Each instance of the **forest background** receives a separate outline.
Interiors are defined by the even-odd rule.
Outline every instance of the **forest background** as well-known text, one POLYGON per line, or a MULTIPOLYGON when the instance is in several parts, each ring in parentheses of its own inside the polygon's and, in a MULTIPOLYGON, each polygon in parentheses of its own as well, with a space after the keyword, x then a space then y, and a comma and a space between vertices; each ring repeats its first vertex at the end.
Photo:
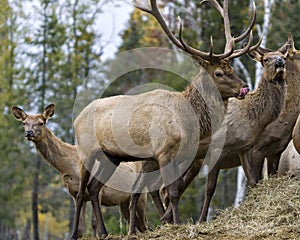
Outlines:
MULTIPOLYGON (((50 103, 55 103, 56 111, 48 126, 55 134, 66 142, 74 144, 75 140, 72 127, 74 103, 78 94, 89 91, 86 101, 98 98, 100 92, 104 96, 123 94, 135 87, 147 83, 159 83, 180 91, 188 84, 178 76, 170 72, 152 69, 143 69, 127 73, 115 81, 110 82, 111 72, 117 68, 122 68, 114 56, 103 59, 104 52, 109 50, 109 40, 105 39, 101 33, 104 24, 99 19, 107 3, 118 9, 124 1, 76 0, 38 0, 34 1, 0 0, 0 150, 0 231, 12 231, 18 235, 18 239, 66 239, 73 225, 74 202, 63 185, 59 174, 37 154, 33 145, 24 139, 23 126, 13 118, 10 108, 15 105, 33 113, 41 112, 50 103), (28 6, 32 6, 35 3, 28 14, 28 6)), ((223 24, 218 12, 208 4, 202 4, 197 0, 184 0, 159 2, 170 28, 177 32, 177 15, 184 20, 184 37, 190 45, 205 51, 209 50, 210 36, 213 36, 215 52, 222 52, 224 47, 223 24)), ((289 31, 293 34, 296 48, 300 46, 300 28, 297 21, 300 8, 298 0, 265 0, 256 2, 258 16, 254 34, 256 42, 263 31, 265 37, 263 45, 271 49, 277 49, 286 41, 289 31)), ((118 46, 118 52, 144 47, 164 47, 176 50, 167 38, 153 18, 132 8, 125 29, 120 32, 121 41, 118 46)), ((180 200, 180 216, 185 223, 198 220, 204 197, 205 179, 197 177, 180 200)), ((221 172, 216 193, 212 203, 212 217, 222 208, 232 205, 236 197, 237 183, 241 183, 237 169, 232 169, 221 172)), ((251 18, 252 0, 230 0, 229 6, 232 34, 238 36, 247 26, 251 18)), ((127 226, 117 207, 104 208, 104 217, 109 232, 118 234, 127 232, 127 226)), ((249 85, 254 86, 257 73, 257 65, 246 56, 232 62, 237 72, 249 85)), ((153 229, 160 223, 157 211, 148 199, 147 214, 149 224, 153 229)), ((86 235, 91 234, 90 218, 91 212, 89 207, 87 220, 86 235)), ((187 67, 183 61, 179 67, 187 67)))

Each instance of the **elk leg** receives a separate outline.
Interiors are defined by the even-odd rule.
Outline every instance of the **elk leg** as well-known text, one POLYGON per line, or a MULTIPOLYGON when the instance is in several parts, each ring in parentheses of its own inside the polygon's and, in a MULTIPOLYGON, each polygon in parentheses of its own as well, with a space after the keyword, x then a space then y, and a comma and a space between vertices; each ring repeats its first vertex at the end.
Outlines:
POLYGON ((146 215, 146 202, 147 204, 146 198, 141 199, 140 197, 139 200, 137 203, 137 207, 136 209, 138 221, 137 227, 139 231, 144 232, 148 229, 146 215))
POLYGON ((159 214, 160 214, 160 217, 164 216, 165 212, 165 210, 160 196, 159 191, 160 190, 157 190, 150 192, 150 194, 154 204, 158 210, 159 214))
POLYGON ((129 208, 130 215, 129 222, 129 230, 128 234, 131 235, 136 233, 137 219, 136 215, 137 209, 137 203, 139 199, 142 189, 143 191, 144 186, 144 182, 143 173, 140 173, 137 178, 133 185, 129 208))
POLYGON ((135 193, 133 193, 131 194, 131 198, 129 208, 130 215, 129 226, 129 233, 127 234, 131 235, 136 233, 137 218, 136 215, 137 203, 139 199, 141 193, 139 192, 135 193))
POLYGON ((130 215, 129 210, 129 200, 126 200, 126 202, 120 204, 120 208, 121 212, 127 223, 129 223, 129 219, 130 215))
POLYGON ((73 233, 71 237, 72 240, 77 240, 78 236, 77 234, 79 223, 80 214, 84 201, 84 196, 86 188, 90 175, 90 173, 84 165, 82 165, 80 175, 81 175, 81 179, 79 187, 79 191, 76 197, 76 212, 74 225, 73 229, 73 233))
POLYGON ((79 238, 83 236, 85 224, 85 220, 86 208, 86 202, 83 202, 83 203, 80 214, 79 224, 77 232, 79 238))
POLYGON ((249 151, 242 151, 244 152, 240 152, 239 155, 241 162, 243 168, 246 176, 248 180, 248 182, 251 187, 255 187, 257 183, 256 171, 255 170, 252 163, 250 158, 249 155, 249 151))
POLYGON ((258 181, 262 179, 262 175, 263 167, 265 159, 265 155, 264 150, 260 147, 254 146, 250 151, 248 158, 250 158, 252 162, 253 160, 252 168, 254 169, 256 176, 255 182, 257 183, 258 181))
POLYGON ((102 236, 107 236, 108 234, 104 224, 104 221, 102 215, 98 197, 99 193, 99 192, 104 185, 104 184, 99 181, 94 177, 93 177, 87 187, 89 192, 90 198, 92 205, 93 211, 95 214, 97 222, 98 223, 100 228, 99 230, 99 234, 102 236))
POLYGON ((92 210, 91 225, 92 227, 93 237, 96 237, 97 229, 97 222, 95 214, 93 210, 92 210))
POLYGON ((117 159, 112 156, 109 156, 108 159, 101 155, 101 152, 97 152, 99 153, 96 153, 97 158, 100 162, 100 163, 97 168, 95 174, 89 183, 87 187, 90 198, 94 212, 96 217, 97 223, 99 226, 99 234, 102 236, 106 236, 108 235, 104 222, 101 211, 99 200, 99 193, 104 185, 109 179, 113 174, 116 169, 116 165, 117 159), (97 179, 97 178, 101 178, 102 179, 97 179))
POLYGON ((216 188, 217 180, 220 169, 218 165, 216 164, 213 169, 209 172, 207 179, 206 193, 204 203, 201 214, 199 220, 199 222, 205 222, 207 219, 208 212, 211 200, 216 188))
POLYGON ((268 161, 268 176, 277 174, 280 158, 281 154, 276 154, 278 155, 272 155, 267 157, 268 161))
MULTIPOLYGON (((183 187, 181 188, 179 193, 181 197, 192 181, 198 174, 199 173, 202 166, 203 160, 201 159, 195 159, 190 167, 185 173, 183 177, 183 187)), ((161 220, 168 223, 172 222, 172 210, 170 206, 168 204, 168 206, 163 217, 162 216, 161 220)))
MULTIPOLYGON (((120 209, 123 216, 128 224, 129 224, 130 220, 130 214, 129 210, 130 200, 128 200, 120 204, 120 209)), ((142 225, 143 227, 143 223, 140 223, 140 219, 143 219, 139 217, 137 217, 138 219, 137 224, 136 226, 138 230, 142 232, 144 231, 142 225)), ((138 200, 137 209, 137 213, 139 208, 138 204, 139 206, 139 202, 138 200)), ((142 215, 145 216, 145 214, 142 215)), ((145 207, 144 205, 143 207, 145 207)))
POLYGON ((176 161, 169 162, 167 156, 162 154, 161 156, 160 154, 158 161, 160 165, 160 170, 163 181, 167 187, 167 191, 169 195, 171 208, 172 208, 172 212, 173 216, 174 224, 180 224, 178 207, 179 197, 179 192, 178 187, 182 184, 183 180, 179 173, 179 171, 178 167, 174 162, 176 161), (172 181, 169 185, 167 184, 171 181, 172 181))

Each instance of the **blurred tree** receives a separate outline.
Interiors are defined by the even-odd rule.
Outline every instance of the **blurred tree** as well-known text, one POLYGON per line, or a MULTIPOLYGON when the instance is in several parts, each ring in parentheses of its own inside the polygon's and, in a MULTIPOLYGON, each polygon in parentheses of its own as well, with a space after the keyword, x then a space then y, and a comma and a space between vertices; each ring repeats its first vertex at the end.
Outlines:
POLYGON ((17 30, 18 25, 17 20, 17 14, 11 7, 8 1, 2 0, 0 2, 1 7, 0 12, 0 83, 0 150, 1 148, 0 155, 1 164, 0 171, 0 179, 1 183, 0 192, 0 204, 5 207, 1 208, 0 213, 0 221, 9 226, 13 226, 15 223, 14 221, 20 210, 24 209, 27 196, 26 195, 26 184, 28 181, 24 178, 25 174, 28 169, 28 161, 24 161, 26 158, 26 153, 21 156, 22 150, 17 147, 17 143, 21 138, 23 141, 23 134, 17 131, 18 127, 17 123, 13 121, 9 108, 19 100, 22 101, 24 98, 16 85, 17 81, 17 77, 21 63, 17 62, 16 51, 18 39, 21 35, 17 30))

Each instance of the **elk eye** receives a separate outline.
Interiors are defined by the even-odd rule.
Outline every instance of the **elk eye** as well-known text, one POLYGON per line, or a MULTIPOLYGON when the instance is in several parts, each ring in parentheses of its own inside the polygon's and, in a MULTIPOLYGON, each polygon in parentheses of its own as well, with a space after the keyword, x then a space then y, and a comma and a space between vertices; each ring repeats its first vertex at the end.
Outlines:
POLYGON ((26 123, 22 122, 23 125, 26 125, 24 124, 26 123))
POLYGON ((223 77, 224 73, 222 71, 218 70, 216 71, 215 72, 215 76, 218 77, 223 77))
POLYGON ((38 124, 41 126, 43 126, 45 124, 42 122, 38 124))

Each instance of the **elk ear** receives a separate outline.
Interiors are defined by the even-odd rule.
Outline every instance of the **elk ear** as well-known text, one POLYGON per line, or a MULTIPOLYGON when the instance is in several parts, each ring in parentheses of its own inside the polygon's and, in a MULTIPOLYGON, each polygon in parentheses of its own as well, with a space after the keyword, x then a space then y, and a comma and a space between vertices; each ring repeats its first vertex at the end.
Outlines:
POLYGON ((20 121, 24 121, 27 117, 27 115, 21 108, 17 107, 15 107, 15 106, 11 108, 13 114, 16 120, 20 121))
POLYGON ((296 51, 295 47, 294 46, 294 42, 293 37, 291 33, 288 34, 288 39, 286 43, 280 48, 277 50, 280 52, 283 54, 289 55, 287 54, 291 53, 291 54, 296 51))
POLYGON ((49 104, 45 109, 42 115, 43 115, 43 117, 47 120, 53 116, 54 114, 55 105, 53 104, 49 104))
POLYGON ((263 55, 260 51, 256 50, 251 50, 253 51, 249 51, 247 54, 249 57, 256 61, 261 62, 262 62, 263 55))

